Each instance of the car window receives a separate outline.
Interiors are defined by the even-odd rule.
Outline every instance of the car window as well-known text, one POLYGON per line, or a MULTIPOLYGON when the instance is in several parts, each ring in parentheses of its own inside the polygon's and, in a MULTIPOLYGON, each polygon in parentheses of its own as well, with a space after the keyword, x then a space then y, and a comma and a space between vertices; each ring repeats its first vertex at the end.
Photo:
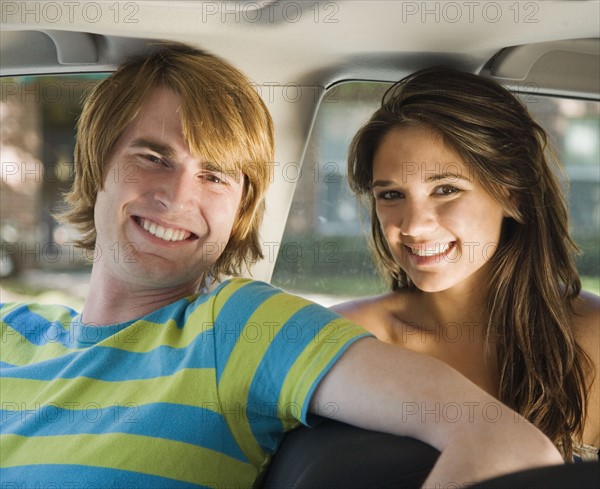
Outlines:
MULTIPOLYGON (((6 282, 8 288, 19 294, 33 295, 57 288, 65 292, 64 297, 51 296, 47 299, 79 305, 85 297, 91 256, 74 245, 76 230, 57 223, 52 215, 60 209, 63 193, 71 186, 73 176, 74 129, 84 95, 107 73, 76 75, 31 76, 2 78, 0 100, 2 172, 0 182, 0 272, 3 278, 28 274, 28 281, 14 280, 6 282), (57 283, 56 272, 62 272, 57 283)), ((283 177, 297 184, 283 239, 277 250, 277 259, 271 283, 327 305, 349 298, 374 294, 387 290, 376 271, 368 249, 369 217, 364 208, 358 204, 347 185, 346 162, 348 146, 353 135, 375 110, 388 87, 389 83, 356 81, 337 84, 329 89, 320 103, 301 168, 284 172, 283 177)), ((544 96, 529 88, 520 95, 534 116, 548 132, 566 168, 570 186, 569 203, 573 233, 583 252, 577 261, 585 288, 600 294, 600 168, 600 102, 544 96)))
MULTIPOLYGON (((353 135, 378 107, 382 96, 390 84, 375 82, 348 82, 331 87, 320 104, 300 172, 287 176, 298 180, 292 205, 275 267, 272 283, 327 305, 347 299, 382 292, 387 286, 380 279, 371 260, 367 238, 370 228, 369 215, 356 201, 348 187, 346 161, 349 144, 353 135)), ((565 167, 569 186, 568 195, 572 232, 583 253, 576 259, 584 288, 600 294, 600 102, 540 95, 532 84, 517 92, 534 117, 548 132, 552 143, 565 167)))
MULTIPOLYGON (((93 86, 108 75, 104 73, 92 74, 7 77, 1 79, 0 118, 1 123, 0 134, 1 171, 0 188, 0 241, 1 245, 0 268, 5 288, 18 295, 35 296, 55 289, 65 291, 64 297, 51 294, 46 300, 56 300, 76 306, 81 304, 86 291, 91 255, 73 245, 78 233, 74 229, 57 223, 53 216, 60 208, 63 194, 70 188, 74 175, 73 157, 75 124, 80 113, 82 99, 93 86)), ((13 296, 4 290, 2 300, 10 300, 13 296)))

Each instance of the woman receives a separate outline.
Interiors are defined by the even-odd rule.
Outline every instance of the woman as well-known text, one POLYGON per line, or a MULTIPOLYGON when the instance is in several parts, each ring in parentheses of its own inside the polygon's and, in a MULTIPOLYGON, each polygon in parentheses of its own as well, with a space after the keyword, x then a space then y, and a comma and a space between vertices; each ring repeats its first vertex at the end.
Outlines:
POLYGON ((568 232, 566 203, 545 151, 547 135, 512 94, 487 78, 437 67, 418 72, 401 80, 385 94, 381 107, 353 138, 349 158, 349 179, 352 189, 366 200, 371 210, 374 257, 391 287, 391 293, 335 306, 336 310, 375 333, 381 340, 438 357, 533 422, 561 449, 566 459, 597 460, 600 441, 599 382, 600 298, 583 290, 572 257, 578 250, 568 232))

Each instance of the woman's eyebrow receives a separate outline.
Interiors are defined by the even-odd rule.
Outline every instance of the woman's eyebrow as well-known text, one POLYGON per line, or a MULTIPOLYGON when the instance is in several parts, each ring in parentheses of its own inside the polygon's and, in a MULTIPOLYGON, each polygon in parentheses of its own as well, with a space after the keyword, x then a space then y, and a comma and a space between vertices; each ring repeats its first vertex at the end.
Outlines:
POLYGON ((458 180, 462 180, 468 182, 472 182, 471 178, 467 175, 463 175, 462 172, 457 173, 449 172, 442 172, 444 173, 430 174, 426 173, 427 177, 426 176, 425 182, 433 182, 443 180, 451 180, 455 181, 458 180))
MULTIPOLYGON (((427 183, 445 180, 455 181, 460 180, 468 182, 472 181, 468 175, 463 175, 461 172, 457 173, 451 172, 435 173, 424 171, 424 176, 426 177, 422 180, 427 183)), ((393 180, 379 179, 372 182, 371 187, 372 189, 376 187, 390 187, 399 184, 393 180)))
POLYGON ((397 183, 391 180, 385 180, 381 179, 375 181, 371 183, 371 188, 380 187, 388 187, 393 186, 397 183))

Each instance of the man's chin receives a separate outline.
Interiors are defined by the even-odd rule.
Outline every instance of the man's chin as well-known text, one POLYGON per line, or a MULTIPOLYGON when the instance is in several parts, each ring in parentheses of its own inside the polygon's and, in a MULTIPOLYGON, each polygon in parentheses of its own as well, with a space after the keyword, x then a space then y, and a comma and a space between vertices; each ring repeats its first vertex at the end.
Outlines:
POLYGON ((187 289, 192 288, 197 289, 201 279, 202 270, 198 269, 198 273, 189 273, 193 268, 182 269, 180 266, 176 266, 172 263, 155 264, 132 266, 127 267, 126 274, 128 280, 138 283, 141 287, 146 288, 168 289, 171 288, 183 288, 187 289))

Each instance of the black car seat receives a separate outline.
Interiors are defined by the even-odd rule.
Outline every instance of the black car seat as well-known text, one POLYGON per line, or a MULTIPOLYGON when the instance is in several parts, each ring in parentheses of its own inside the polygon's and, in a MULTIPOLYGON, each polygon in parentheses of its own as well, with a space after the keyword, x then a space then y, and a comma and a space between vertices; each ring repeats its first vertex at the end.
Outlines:
MULTIPOLYGON (((427 444, 414 439, 365 430, 330 420, 322 420, 313 428, 302 427, 287 434, 262 481, 260 489, 416 489, 420 487, 438 458, 439 452, 427 444)), ((600 488, 600 465, 596 462, 568 464, 524 471, 485 481, 469 487, 473 489, 596 489, 600 488)), ((464 487, 457 483, 456 487, 464 487)))
POLYGON ((261 485, 261 489, 318 489, 419 488, 427 476, 439 456, 439 452, 430 446, 412 438, 402 437, 361 429, 342 423, 329 420, 323 420, 312 428, 302 427, 292 431, 286 435, 267 472, 261 485))

